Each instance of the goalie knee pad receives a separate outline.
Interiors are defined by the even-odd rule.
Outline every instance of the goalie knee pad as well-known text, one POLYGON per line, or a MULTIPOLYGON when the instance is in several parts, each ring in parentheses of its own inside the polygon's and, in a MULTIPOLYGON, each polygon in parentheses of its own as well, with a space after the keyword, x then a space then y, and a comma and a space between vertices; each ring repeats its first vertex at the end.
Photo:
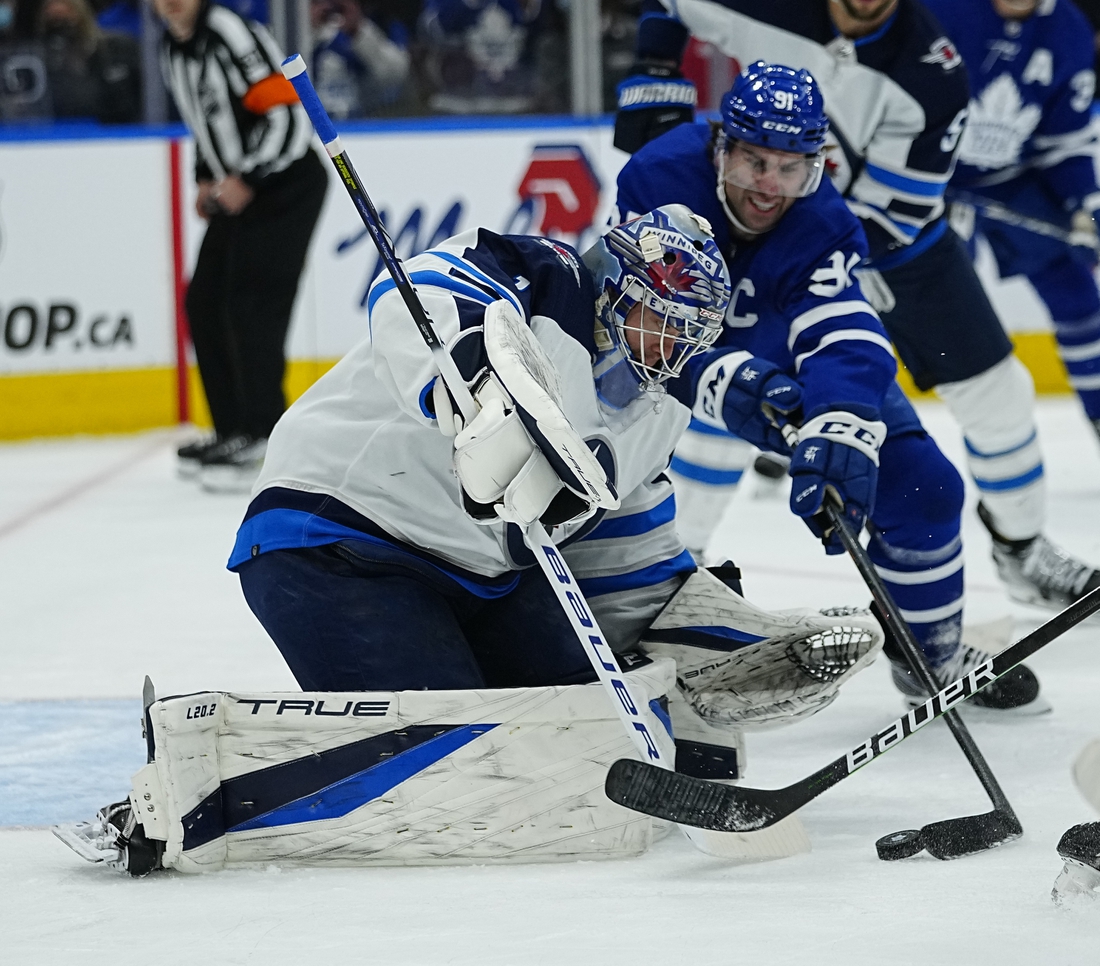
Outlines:
POLYGON ((671 657, 676 663, 677 683, 684 698, 706 723, 715 727, 760 728, 784 724, 812 714, 831 703, 843 681, 871 663, 882 646, 883 635, 875 619, 865 611, 814 612, 806 610, 770 612, 753 606, 711 573, 701 569, 691 576, 644 636, 642 649, 651 656, 671 657))
POLYGON ((941 384, 936 389, 964 431, 969 468, 997 532, 1010 540, 1028 539, 1041 532, 1045 518, 1045 484, 1042 457, 1034 421, 1034 386, 1029 372, 1013 354, 977 376, 960 382, 941 384))
MULTIPOLYGON (((146 837, 163 843, 163 866, 186 872, 210 871, 229 865, 278 863, 400 865, 560 860, 640 855, 653 839, 652 819, 609 802, 602 791, 607 769, 615 759, 634 755, 631 742, 602 685, 526 689, 355 693, 204 693, 155 701, 148 710, 156 758, 136 775, 130 803, 146 837)), ((675 680, 672 663, 656 660, 629 672, 629 683, 646 703, 645 718, 664 755, 673 753, 664 700, 675 680)))

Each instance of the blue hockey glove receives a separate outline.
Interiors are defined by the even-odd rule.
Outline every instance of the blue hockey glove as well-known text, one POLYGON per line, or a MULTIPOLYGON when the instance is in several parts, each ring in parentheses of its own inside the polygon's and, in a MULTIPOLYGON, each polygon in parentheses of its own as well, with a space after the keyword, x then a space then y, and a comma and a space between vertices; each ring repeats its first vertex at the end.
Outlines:
MULTIPOLYGON (((725 387, 721 405, 722 418, 728 430, 760 448, 786 454, 792 452, 779 430, 770 419, 770 414, 762 407, 766 406, 783 416, 789 416, 801 407, 802 393, 800 385, 774 364, 762 358, 749 356, 737 366, 725 387)), ((708 394, 720 392, 725 369, 719 368, 706 384, 698 387, 708 394)))
POLYGON ((879 449, 887 433, 884 422, 866 420, 846 411, 832 411, 820 415, 806 422, 799 434, 800 441, 794 451, 789 472, 792 478, 790 505, 792 512, 804 519, 811 532, 822 539, 827 554, 842 554, 845 548, 822 512, 827 490, 834 491, 843 505, 844 515, 856 533, 861 531, 868 516, 873 512, 877 483, 879 449))

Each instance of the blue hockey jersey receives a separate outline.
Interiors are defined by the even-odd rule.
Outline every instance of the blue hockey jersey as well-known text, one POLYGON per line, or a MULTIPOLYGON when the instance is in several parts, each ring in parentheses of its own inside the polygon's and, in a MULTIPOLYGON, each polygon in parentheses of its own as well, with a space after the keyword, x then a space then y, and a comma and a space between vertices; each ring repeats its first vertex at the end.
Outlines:
POLYGON ((975 189, 1008 181, 1027 169, 1042 171, 1045 183, 1063 203, 1066 211, 1076 210, 1097 188, 1093 156, 1096 141, 1090 123, 1095 84, 1093 34, 1087 19, 1067 0, 1043 0, 1033 15, 1021 21, 1002 19, 988 0, 924 0, 941 21, 968 64, 971 92, 970 115, 960 143, 958 165, 952 184, 975 189))
POLYGON ((831 409, 844 409, 875 418, 895 375, 896 365, 887 336, 873 308, 866 302, 852 271, 868 253, 862 227, 828 179, 810 196, 795 201, 776 228, 750 243, 735 242, 716 194, 717 178, 711 157, 709 124, 684 124, 653 140, 635 154, 619 174, 617 204, 620 220, 665 204, 682 203, 711 222, 716 240, 727 259, 734 293, 726 317, 727 326, 718 346, 741 349, 774 362, 799 380, 804 390, 804 415, 808 418, 831 409))

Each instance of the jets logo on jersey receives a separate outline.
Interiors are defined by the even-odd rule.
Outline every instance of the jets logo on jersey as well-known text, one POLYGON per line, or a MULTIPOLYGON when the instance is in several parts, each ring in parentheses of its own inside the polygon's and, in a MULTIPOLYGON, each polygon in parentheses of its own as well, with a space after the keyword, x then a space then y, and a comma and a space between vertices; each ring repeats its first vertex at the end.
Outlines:
POLYGON ((946 37, 941 37, 933 42, 928 53, 920 58, 921 62, 933 65, 940 64, 945 71, 950 71, 962 64, 962 58, 952 42, 946 37))
POLYGON ((846 259, 842 251, 834 251, 830 257, 829 265, 816 269, 810 278, 813 284, 809 284, 809 290, 812 294, 826 298, 833 298, 852 284, 850 274, 852 270, 860 261, 861 257, 858 253, 854 253, 846 259))

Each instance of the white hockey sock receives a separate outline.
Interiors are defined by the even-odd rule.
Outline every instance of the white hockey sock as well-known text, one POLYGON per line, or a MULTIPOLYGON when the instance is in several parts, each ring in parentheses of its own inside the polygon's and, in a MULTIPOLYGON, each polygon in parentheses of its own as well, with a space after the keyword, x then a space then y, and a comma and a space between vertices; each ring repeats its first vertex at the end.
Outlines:
POLYGON ((753 447, 737 437, 717 430, 693 419, 691 424, 678 443, 670 468, 676 494, 676 524, 683 543, 699 561, 753 454, 753 447))
POLYGON ((1013 354, 994 366, 969 380, 939 385, 937 390, 964 432, 969 469, 998 533, 1009 540, 1029 539, 1040 533, 1045 522, 1046 500, 1043 464, 1034 417, 1034 386, 1029 372, 1013 354))

